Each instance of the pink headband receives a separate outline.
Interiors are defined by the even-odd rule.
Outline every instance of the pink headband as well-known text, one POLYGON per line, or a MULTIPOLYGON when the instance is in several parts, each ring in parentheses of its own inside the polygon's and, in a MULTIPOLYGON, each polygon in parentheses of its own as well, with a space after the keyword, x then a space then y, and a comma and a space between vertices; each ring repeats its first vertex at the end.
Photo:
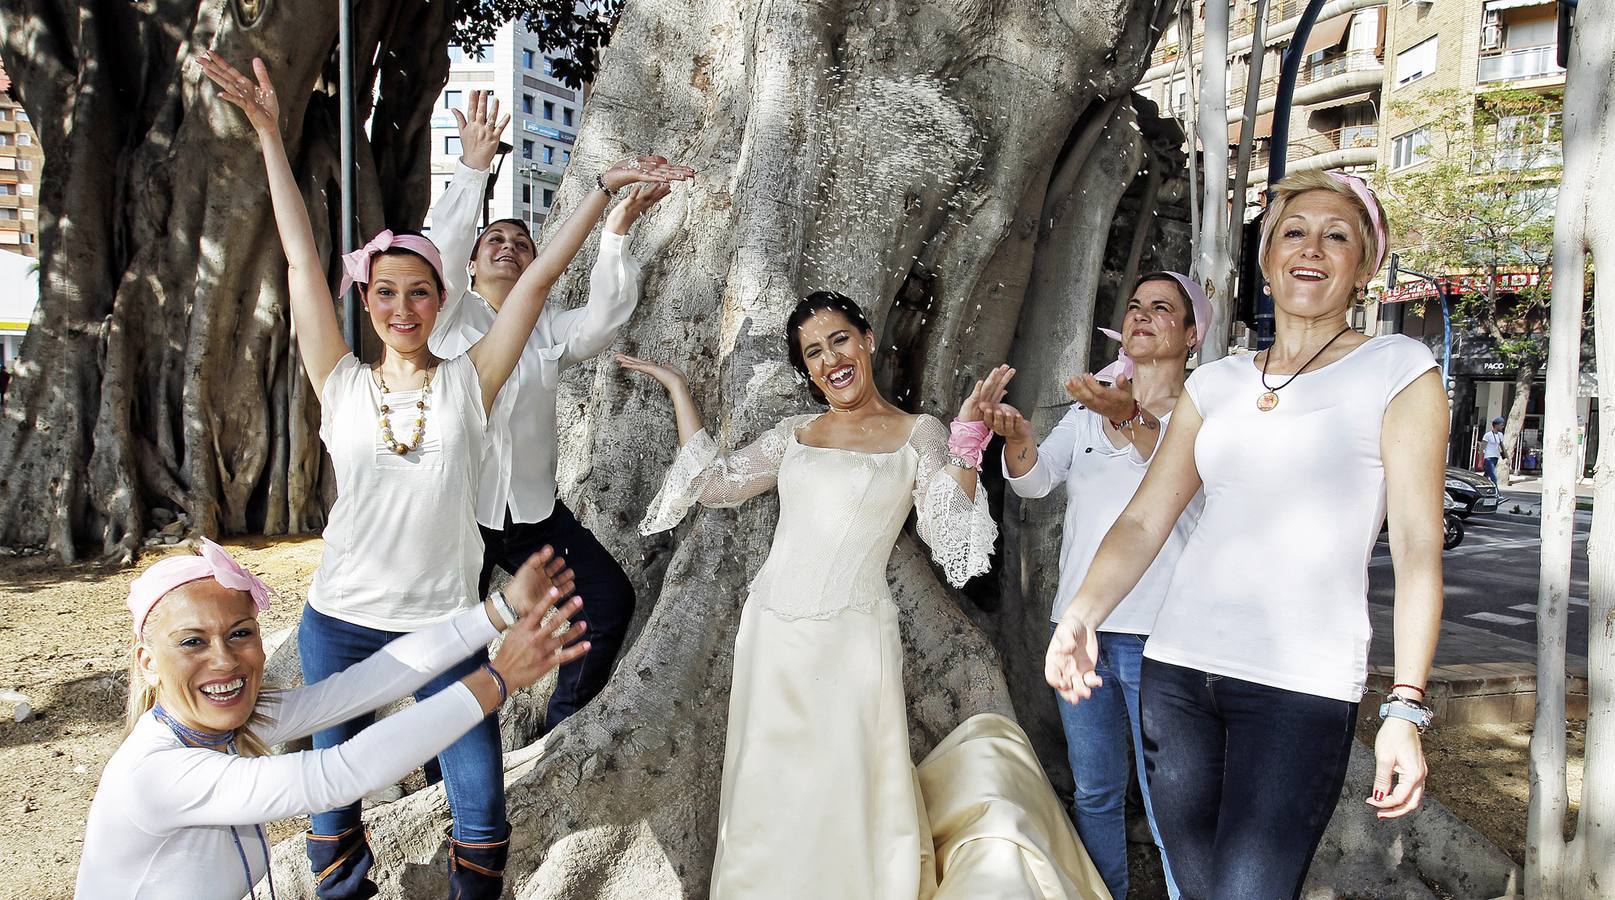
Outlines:
MULTIPOLYGON (((1356 176, 1334 171, 1329 171, 1325 173, 1339 183, 1348 187, 1364 206, 1375 233, 1377 257, 1374 270, 1376 274, 1383 266, 1388 255, 1388 244, 1382 210, 1376 196, 1363 179, 1356 176)), ((1258 269, 1265 258, 1268 230, 1264 228, 1259 242, 1258 253, 1258 269)))
POLYGON ((344 273, 338 296, 342 296, 353 283, 368 284, 370 280, 370 268, 374 256, 390 249, 396 248, 413 252, 423 257, 436 272, 440 286, 446 284, 443 266, 438 248, 427 238, 416 235, 396 235, 390 230, 382 230, 363 247, 341 257, 344 273))
MULTIPOLYGON (((1202 346, 1211 323, 1213 312, 1209 300, 1201 286, 1185 275, 1175 272, 1167 272, 1178 284, 1189 299, 1196 325, 1195 343, 1191 349, 1197 349, 1202 346)), ((1115 381, 1119 375, 1132 380, 1135 372, 1135 362, 1123 349, 1118 349, 1117 360, 1096 373, 1097 378, 1115 381)), ((1100 332, 1121 343, 1122 334, 1107 328, 1098 328, 1100 332)))
POLYGON ((206 538, 201 538, 201 554, 169 557, 154 564, 131 584, 127 604, 133 619, 133 631, 138 640, 151 609, 170 591, 185 584, 210 578, 227 588, 249 592, 257 611, 262 612, 270 606, 270 591, 263 582, 233 559, 222 547, 206 538))

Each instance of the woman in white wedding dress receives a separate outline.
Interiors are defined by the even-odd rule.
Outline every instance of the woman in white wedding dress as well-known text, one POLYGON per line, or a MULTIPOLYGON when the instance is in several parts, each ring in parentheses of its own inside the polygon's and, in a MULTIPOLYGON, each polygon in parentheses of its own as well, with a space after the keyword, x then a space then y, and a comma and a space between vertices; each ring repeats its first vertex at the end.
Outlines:
POLYGON ((801 302, 786 323, 791 360, 830 413, 789 417, 743 449, 724 455, 704 429, 682 371, 622 355, 621 366, 652 376, 667 389, 675 405, 681 448, 640 529, 647 534, 674 527, 693 504, 730 507, 778 486, 781 512, 769 556, 751 584, 736 640, 711 896, 715 898, 1072 898, 1109 897, 1020 729, 1003 715, 983 714, 964 722, 916 768, 910 759, 898 611, 885 578, 888 559, 911 508, 917 511, 918 532, 955 586, 986 570, 996 530, 976 477, 986 437, 979 408, 999 402, 1014 371, 1002 365, 974 387, 951 430, 933 416, 905 414, 879 394, 872 377, 873 331, 852 300, 822 291, 801 302))

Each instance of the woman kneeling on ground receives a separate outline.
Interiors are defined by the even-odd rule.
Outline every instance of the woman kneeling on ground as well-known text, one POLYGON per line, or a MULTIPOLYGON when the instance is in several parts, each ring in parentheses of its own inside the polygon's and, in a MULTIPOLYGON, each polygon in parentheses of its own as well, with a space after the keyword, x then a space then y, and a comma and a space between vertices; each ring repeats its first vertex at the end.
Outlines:
MULTIPOLYGON (((368 659, 315 684, 281 692, 263 688, 265 656, 256 615, 270 605, 268 588, 219 546, 203 538, 199 556, 171 557, 158 562, 132 584, 128 599, 135 639, 131 676, 128 735, 107 764, 91 807, 75 894, 81 900, 136 897, 233 900, 256 894, 255 885, 269 872, 269 845, 261 824, 351 803, 418 768, 503 704, 505 698, 587 651, 582 624, 568 621, 582 605, 577 598, 555 608, 573 578, 561 558, 544 551, 522 568, 504 595, 520 618, 507 631, 503 614, 488 600, 432 627, 396 639, 368 659), (501 630, 507 634, 496 658, 432 697, 372 725, 347 741, 327 749, 270 756, 267 748, 303 737, 401 698, 487 645, 501 630)), ((276 897, 272 877, 263 896, 276 897)))

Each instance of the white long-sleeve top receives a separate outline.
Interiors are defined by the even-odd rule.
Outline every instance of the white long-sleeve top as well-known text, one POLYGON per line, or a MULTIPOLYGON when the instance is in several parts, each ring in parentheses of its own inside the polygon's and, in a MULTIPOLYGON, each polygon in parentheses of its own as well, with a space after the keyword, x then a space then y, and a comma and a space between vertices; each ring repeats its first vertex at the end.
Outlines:
MULTIPOLYGON (((586 306, 562 310, 546 303, 513 372, 495 400, 476 503, 476 520, 486 528, 503 529, 507 507, 515 523, 543 522, 553 511, 556 494, 557 437, 556 396, 562 370, 605 351, 634 313, 639 297, 639 265, 626 252, 626 237, 603 230, 586 306)), ((477 236, 476 221, 482 207, 487 173, 461 164, 432 211, 432 236, 445 261, 446 303, 429 338, 429 347, 438 357, 449 358, 464 352, 491 329, 497 311, 470 288, 467 266, 477 236)))
MULTIPOLYGON (((1010 475, 1006 458, 1003 472, 1010 489, 1023 498, 1044 498, 1056 485, 1065 484, 1067 501, 1063 526, 1057 593, 1052 601, 1051 620, 1058 623, 1086 574, 1106 533, 1120 516, 1140 486, 1149 464, 1131 444, 1117 448, 1105 432, 1102 418, 1093 411, 1074 404, 1039 447, 1034 467, 1018 478, 1010 475)), ((1204 506, 1204 494, 1198 491, 1178 520, 1158 555, 1134 588, 1108 616, 1099 630, 1150 635, 1173 575, 1174 569, 1204 506)), ((1170 415, 1161 418, 1161 428, 1166 429, 1170 415)))
MULTIPOLYGON (((148 711, 107 763, 91 806, 75 893, 80 900, 237 900, 250 888, 230 826, 235 826, 255 885, 269 869, 263 845, 253 825, 343 806, 396 781, 447 747, 483 718, 482 707, 467 687, 460 683, 379 722, 334 748, 249 759, 209 749, 187 747, 148 711)), ((255 733, 269 746, 303 737, 406 696, 492 640, 497 632, 480 605, 435 626, 397 638, 368 659, 315 684, 260 697, 258 709, 271 721, 255 733)))

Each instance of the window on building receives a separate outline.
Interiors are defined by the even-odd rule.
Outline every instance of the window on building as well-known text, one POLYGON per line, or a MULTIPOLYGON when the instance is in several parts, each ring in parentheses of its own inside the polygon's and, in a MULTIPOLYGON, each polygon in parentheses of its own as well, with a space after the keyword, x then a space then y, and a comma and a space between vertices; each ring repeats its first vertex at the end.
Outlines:
POLYGON ((28 208, 21 208, 20 213, 21 219, 26 221, 35 220, 36 218, 36 214, 35 210, 28 208))
POLYGON ((444 137, 444 154, 452 156, 458 156, 463 152, 463 148, 461 138, 456 135, 452 135, 444 137))
POLYGON ((18 219, 18 211, 12 208, 0 207, 0 221, 12 221, 18 219))
POLYGON ((1379 43, 1379 26, 1383 10, 1371 10, 1354 13, 1351 21, 1346 43, 1347 52, 1373 52, 1379 43))
POLYGON ((0 183, 0 196, 7 196, 16 194, 17 185, 6 183, 0 183))
POLYGON ((543 162, 547 164, 554 164, 554 147, 546 144, 543 148, 543 162))
POLYGON ((569 163, 571 156, 570 150, 563 148, 562 151, 562 157, 563 163, 569 163))
POLYGON ((521 187, 521 203, 530 205, 532 201, 532 188, 531 184, 523 184, 521 187))
POLYGON ((532 160, 534 157, 535 142, 531 140, 522 140, 521 154, 523 159, 532 160))
POLYGON ((544 72, 546 76, 552 77, 556 77, 556 60, 551 57, 545 57, 545 65, 544 72))
POLYGON ((33 196, 35 192, 32 184, 24 182, 17 186, 19 196, 33 196))
POLYGON ((1428 159, 1428 149, 1430 142, 1430 128, 1421 127, 1393 138, 1391 168, 1397 170, 1413 166, 1428 159))
POLYGON ((12 136, 8 133, 0 133, 0 146, 5 146, 10 145, 12 136))
POLYGON ((1396 58, 1395 76, 1398 86, 1408 84, 1435 72, 1437 57, 1437 37, 1433 36, 1399 53, 1396 58))
POLYGON ((554 196, 554 190, 549 188, 544 188, 542 191, 542 205, 547 209, 553 204, 554 196))
POLYGON ((451 63, 463 62, 466 58, 466 54, 462 46, 455 44, 450 44, 447 49, 448 57, 451 63))
POLYGON ((15 110, 15 120, 19 122, 25 122, 30 121, 29 117, 25 110, 19 108, 15 110))
POLYGON ((524 48, 521 52, 522 64, 525 69, 533 69, 535 65, 535 54, 533 50, 524 48))
POLYGON ((452 110, 461 108, 463 100, 463 91, 459 90, 446 90, 443 95, 443 108, 452 110))
POLYGON ((546 100, 543 104, 543 119, 553 121, 555 117, 555 104, 551 101, 546 100))
POLYGON ((573 126, 574 122, 574 112, 572 108, 567 107, 563 107, 562 113, 563 117, 563 124, 566 126, 573 126))
POLYGON ((32 136, 26 133, 19 132, 15 136, 15 141, 18 146, 28 146, 32 144, 32 136))
POLYGON ((8 121, 10 118, 10 111, 4 108, 0 108, 0 121, 8 121))
POLYGON ((1547 17, 1515 22, 1511 20, 1503 24, 1503 44, 1505 49, 1512 50, 1545 46, 1555 44, 1557 39, 1557 19, 1551 15, 1547 17))
POLYGON ((35 238, 33 234, 24 232, 20 235, 22 244, 32 244, 35 242, 35 238))
POLYGON ((1169 100, 1172 111, 1181 111, 1187 109, 1188 103, 1188 83, 1186 77, 1181 77, 1174 80, 1170 87, 1169 100))
POLYGON ((17 170, 27 171, 33 168, 33 160, 19 158, 16 163, 17 170))
POLYGON ((524 94, 522 100, 522 112, 529 115, 533 114, 535 98, 530 94, 524 94))

